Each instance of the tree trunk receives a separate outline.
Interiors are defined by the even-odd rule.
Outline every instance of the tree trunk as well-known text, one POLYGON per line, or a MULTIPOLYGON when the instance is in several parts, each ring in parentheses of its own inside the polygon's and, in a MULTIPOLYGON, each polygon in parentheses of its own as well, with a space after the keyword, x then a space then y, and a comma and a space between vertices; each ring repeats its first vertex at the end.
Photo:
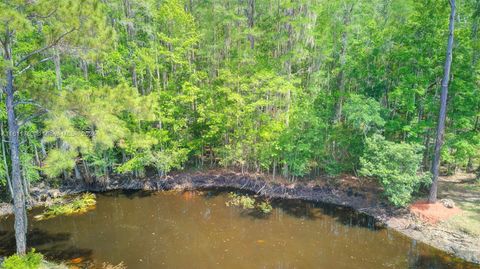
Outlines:
POLYGON ((447 52, 445 64, 444 69, 444 76, 442 80, 442 85, 440 101, 441 101, 440 108, 437 130, 437 134, 433 160, 432 165, 432 183, 430 191, 429 200, 428 198, 429 203, 435 203, 437 199, 438 178, 439 174, 440 162, 440 158, 441 148, 443 144, 444 140, 444 133, 447 108, 448 87, 450 76, 450 72, 452 59, 452 55, 454 36, 454 24, 456 8, 455 5, 455 0, 450 0, 451 11, 450 15, 449 28, 449 34, 447 48, 447 52))
POLYGON ((0 135, 2 152, 4 169, 5 169, 5 173, 8 187, 10 192, 11 197, 13 200, 13 193, 14 195, 12 184, 10 177, 9 168, 7 161, 6 147, 5 144, 4 126, 3 121, 0 121, 0 135))
POLYGON ((62 84, 61 65, 60 54, 58 50, 59 49, 54 49, 53 52, 53 61, 55 66, 56 82, 56 86, 59 91, 63 90, 62 89, 62 84))
POLYGON ((76 182, 80 182, 82 180, 82 176, 80 170, 77 163, 76 165, 75 163, 74 169, 75 179, 78 181, 76 182))
POLYGON ((254 49, 255 41, 255 39, 251 32, 252 31, 253 31, 254 22, 255 8, 255 0, 248 0, 247 5, 248 5, 247 10, 247 15, 248 27, 250 31, 250 32, 248 35, 248 39, 250 43, 250 48, 253 49, 254 49))
POLYGON ((339 59, 340 63, 340 72, 338 77, 339 89, 339 98, 335 108, 335 115, 334 122, 339 122, 342 117, 343 104, 345 96, 345 70, 346 60, 348 41, 348 36, 347 29, 350 24, 351 20, 351 14, 353 10, 354 4, 349 5, 351 6, 346 6, 344 11, 343 20, 343 25, 344 29, 341 36, 341 47, 339 59))
POLYGON ((83 73, 84 79, 88 81, 88 62, 85 60, 81 59, 79 60, 80 62, 80 67, 83 73))
MULTIPOLYGON (((477 0, 478 1, 476 1, 474 17, 473 15, 474 21, 472 27, 472 42, 474 45, 477 44, 478 40, 478 33, 480 12, 476 12, 477 10, 480 11, 480 0, 477 0)), ((472 67, 475 69, 477 65, 479 55, 480 55, 478 50, 479 49, 474 49, 472 57, 472 67)), ((472 156, 471 155, 468 159, 466 170, 468 174, 474 172, 472 156)), ((476 132, 478 127, 479 121, 479 116, 475 116, 475 122, 473 130, 473 132, 476 132)), ((477 112, 479 108, 479 106, 478 105, 477 108, 477 112)), ((473 47, 477 48, 477 46, 473 47)))
POLYGON ((430 152, 430 144, 431 134, 431 130, 429 127, 426 131, 426 134, 424 146, 425 148, 423 156, 423 167, 424 171, 426 171, 430 170, 430 161, 429 163, 430 157, 429 158, 430 152))
MULTIPOLYGON (((25 203, 24 188, 21 177, 19 144, 18 137, 18 125, 15 114, 14 107, 14 97, 13 74, 13 69, 7 66, 6 75, 7 83, 5 87, 6 99, 6 109, 8 121, 9 137, 9 141, 11 153, 11 175, 13 191, 15 225, 14 223, 17 253, 23 255, 26 251, 26 232, 27 224, 25 203)), ((9 49, 7 47, 5 58, 7 62, 11 62, 9 49)))
MULTIPOLYGON (((473 165, 473 163, 472 156, 469 156, 467 164, 466 171, 467 173, 471 173, 474 172, 473 165)), ((477 115, 475 122, 474 127, 472 131, 475 132, 477 132, 477 130, 479 122, 479 118, 477 115)))

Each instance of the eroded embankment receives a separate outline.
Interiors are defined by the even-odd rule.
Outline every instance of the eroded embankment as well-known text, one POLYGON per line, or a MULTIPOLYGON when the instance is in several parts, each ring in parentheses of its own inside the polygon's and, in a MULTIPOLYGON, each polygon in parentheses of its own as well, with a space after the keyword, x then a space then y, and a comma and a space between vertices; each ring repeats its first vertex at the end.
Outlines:
MULTIPOLYGON (((49 202, 51 197, 83 192, 87 191, 100 192, 115 190, 148 190, 152 191, 177 189, 182 190, 189 190, 205 188, 233 188, 250 191, 255 193, 273 198, 298 199, 335 204, 349 207, 372 216, 379 222, 407 236, 448 252, 468 261, 480 264, 480 239, 468 234, 457 231, 448 231, 434 225, 428 225, 416 219, 406 210, 392 208, 372 194, 372 189, 366 190, 361 188, 346 186, 317 185, 311 182, 301 182, 292 184, 273 182, 260 177, 229 172, 199 172, 195 173, 182 173, 164 178, 152 177, 143 179, 115 176, 105 181, 88 184, 81 182, 72 182, 58 190, 48 190, 44 188, 32 188, 32 196, 35 202, 31 205, 43 205, 49 202)), ((3 205, 0 209, 0 214, 11 213, 11 207, 3 205)))

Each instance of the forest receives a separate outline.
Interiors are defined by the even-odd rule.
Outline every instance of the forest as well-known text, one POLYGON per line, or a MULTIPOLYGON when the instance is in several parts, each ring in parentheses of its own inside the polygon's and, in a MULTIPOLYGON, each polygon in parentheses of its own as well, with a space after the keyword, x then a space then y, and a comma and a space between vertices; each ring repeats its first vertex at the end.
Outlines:
MULTIPOLYGON (((106 180, 114 175, 127 175, 140 178, 154 174, 163 179, 173 172, 191 169, 228 168, 242 173, 260 173, 294 182, 325 176, 333 177, 345 174, 374 179, 381 185, 386 198, 393 206, 407 206, 417 194, 427 196, 434 178, 459 172, 480 173, 480 0, 474 0, 298 0, 2 0, 0 4, 1 84, 0 126, 1 136, 0 184, 4 202, 15 201, 15 214, 23 214, 31 186, 43 182, 54 186, 71 179, 87 181, 106 180), (442 119, 442 108, 447 116, 442 119)), ((22 223, 16 221, 16 228, 21 229, 22 223)))

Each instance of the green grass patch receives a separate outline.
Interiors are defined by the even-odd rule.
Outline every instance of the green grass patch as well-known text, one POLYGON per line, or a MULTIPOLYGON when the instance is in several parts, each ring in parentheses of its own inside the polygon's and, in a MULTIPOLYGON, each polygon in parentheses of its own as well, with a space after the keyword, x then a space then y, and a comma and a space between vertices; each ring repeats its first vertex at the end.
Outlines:
POLYGON ((444 194, 456 202, 456 206, 463 210, 462 214, 453 217, 444 223, 448 228, 461 231, 473 236, 480 237, 480 183, 477 181, 460 184, 451 184, 446 193, 444 194))
POLYGON ((474 236, 480 236, 480 215, 478 211, 480 204, 478 203, 463 203, 458 206, 464 211, 461 215, 452 217, 452 218, 446 221, 445 225, 461 231, 474 236))
POLYGON ((467 185, 465 188, 467 189, 465 190, 471 191, 480 192, 480 181, 476 181, 475 183, 471 185, 467 185))
POLYGON ((79 214, 84 213, 95 208, 96 202, 96 196, 91 193, 85 193, 81 195, 70 200, 64 201, 53 205, 46 208, 42 214, 35 216, 35 219, 39 220, 43 220, 62 215, 68 215, 79 214))

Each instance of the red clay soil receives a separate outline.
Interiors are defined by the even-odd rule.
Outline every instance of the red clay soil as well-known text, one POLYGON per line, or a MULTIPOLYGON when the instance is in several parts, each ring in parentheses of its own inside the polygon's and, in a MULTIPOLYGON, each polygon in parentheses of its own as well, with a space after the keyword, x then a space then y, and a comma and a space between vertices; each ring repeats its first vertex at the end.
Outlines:
POLYGON ((421 219, 429 223, 434 224, 443 221, 447 220, 452 217, 461 213, 463 213, 461 209, 457 207, 449 208, 445 207, 442 203, 438 202, 434 204, 431 204, 426 201, 418 201, 410 206, 410 211, 421 219))

